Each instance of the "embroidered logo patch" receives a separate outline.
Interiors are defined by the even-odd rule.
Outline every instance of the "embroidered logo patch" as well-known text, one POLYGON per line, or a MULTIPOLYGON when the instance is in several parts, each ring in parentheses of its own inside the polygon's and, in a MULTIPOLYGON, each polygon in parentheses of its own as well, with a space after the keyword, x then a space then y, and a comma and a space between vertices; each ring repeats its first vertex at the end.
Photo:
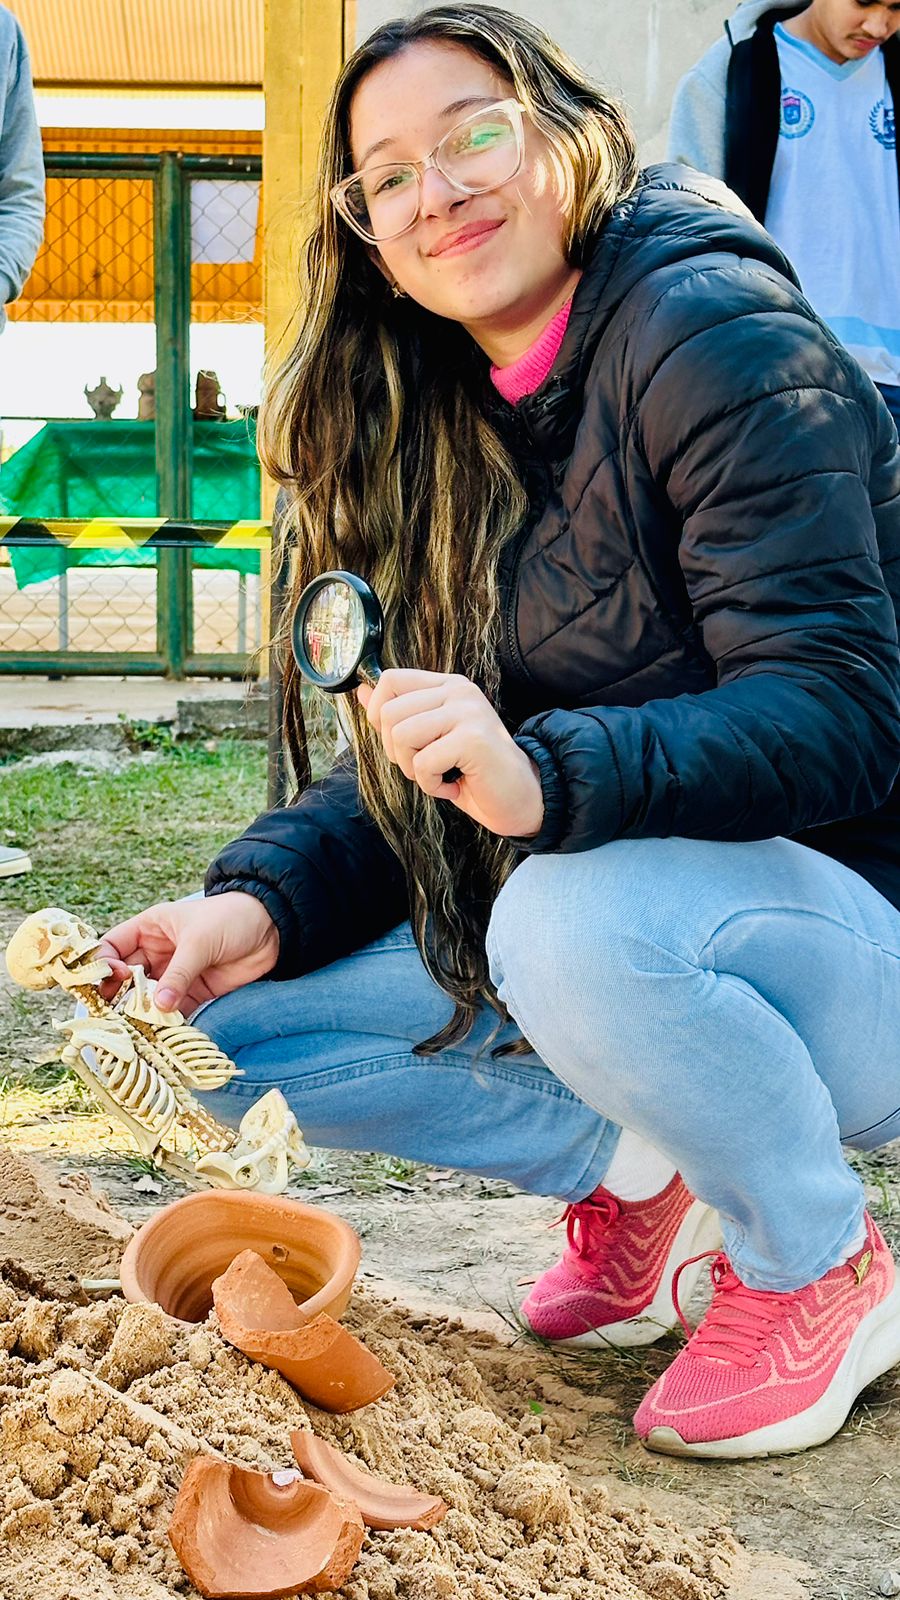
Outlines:
POLYGON ((894 151, 896 147, 895 113, 893 107, 888 107, 883 99, 878 101, 872 109, 869 118, 869 124, 872 134, 885 150, 894 151))
POLYGON ((781 136, 788 138, 799 138, 809 133, 815 121, 815 109, 809 97, 801 91, 785 87, 782 92, 781 101, 781 117, 780 130, 781 136))

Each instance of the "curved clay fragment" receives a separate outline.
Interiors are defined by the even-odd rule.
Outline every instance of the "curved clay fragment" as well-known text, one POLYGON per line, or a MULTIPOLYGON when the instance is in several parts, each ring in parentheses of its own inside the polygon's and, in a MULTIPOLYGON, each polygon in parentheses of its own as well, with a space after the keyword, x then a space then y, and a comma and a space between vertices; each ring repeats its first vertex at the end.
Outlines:
POLYGON ((382 1397, 393 1387, 394 1378, 362 1344, 326 1313, 309 1320, 294 1300, 287 1286, 256 1252, 245 1249, 211 1287, 222 1336, 252 1359, 281 1372, 307 1400, 329 1412, 346 1412, 360 1408, 382 1397))
POLYGON ((308 1431, 291 1432, 291 1444, 294 1455, 305 1476, 314 1480, 340 1498, 351 1502, 357 1506, 367 1527, 377 1530, 407 1528, 424 1531, 433 1527, 443 1519, 449 1508, 439 1496, 429 1496, 414 1490, 392 1484, 375 1476, 347 1460, 340 1451, 308 1431))
POLYGON ((293 1472, 261 1473, 202 1455, 192 1459, 179 1490, 168 1534, 179 1560, 195 1587, 205 1597, 239 1597, 243 1600, 277 1600, 281 1597, 337 1590, 346 1582, 359 1555, 365 1530, 357 1507, 339 1500, 317 1484, 306 1482, 293 1472))

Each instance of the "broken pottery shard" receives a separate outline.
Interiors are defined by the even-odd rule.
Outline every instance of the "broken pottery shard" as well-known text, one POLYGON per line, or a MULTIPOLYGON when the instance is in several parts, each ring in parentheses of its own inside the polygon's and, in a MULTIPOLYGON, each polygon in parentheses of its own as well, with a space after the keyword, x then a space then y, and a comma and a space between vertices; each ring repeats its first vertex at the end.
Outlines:
POLYGON ((297 1305, 286 1285, 255 1251, 246 1250, 236 1257, 224 1274, 212 1283, 213 1298, 223 1337, 250 1358, 283 1374, 307 1400, 329 1412, 345 1412, 360 1408, 382 1397, 394 1385, 394 1378, 363 1345, 326 1313, 309 1319, 297 1305))
POLYGON ((239 1597, 243 1600, 276 1600, 280 1597, 337 1590, 346 1582, 359 1555, 365 1531, 358 1508, 337 1499, 325 1489, 292 1473, 260 1473, 209 1457, 196 1457, 189 1465, 179 1491, 169 1529, 170 1542, 192 1583, 205 1597, 239 1597))
POLYGON ((412 1529, 424 1532, 439 1523, 449 1510, 446 1502, 438 1496, 431 1496, 382 1480, 347 1460, 340 1451, 308 1431, 297 1430, 290 1435, 294 1456, 306 1477, 311 1478, 340 1498, 355 1503, 367 1527, 377 1530, 412 1529))

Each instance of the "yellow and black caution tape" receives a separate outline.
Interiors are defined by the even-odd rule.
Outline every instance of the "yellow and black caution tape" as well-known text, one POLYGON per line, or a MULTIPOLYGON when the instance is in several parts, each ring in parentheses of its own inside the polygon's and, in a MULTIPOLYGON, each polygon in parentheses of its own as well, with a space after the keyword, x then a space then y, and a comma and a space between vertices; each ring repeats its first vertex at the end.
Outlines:
POLYGON ((271 525, 267 522, 247 520, 232 523, 183 521, 175 519, 145 518, 38 519, 22 517, 0 517, 0 546, 34 548, 57 544, 71 549, 214 548, 253 550, 269 549, 271 541, 271 525))

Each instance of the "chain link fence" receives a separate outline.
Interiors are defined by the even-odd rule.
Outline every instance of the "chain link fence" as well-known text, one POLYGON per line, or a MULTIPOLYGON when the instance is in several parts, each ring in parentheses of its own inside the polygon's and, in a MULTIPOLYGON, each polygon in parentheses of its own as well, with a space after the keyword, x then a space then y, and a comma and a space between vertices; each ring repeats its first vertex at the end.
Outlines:
POLYGON ((44 244, 21 299, 13 305, 4 344, 18 340, 16 391, 5 390, 0 456, 0 516, 92 520, 108 529, 104 539, 17 547, 14 531, 0 546, 0 671, 132 671, 235 676, 251 671, 262 633, 261 552, 247 548, 190 550, 144 548, 114 532, 124 519, 178 515, 201 522, 258 521, 261 476, 254 445, 256 391, 251 378, 243 403, 229 404, 213 363, 226 344, 252 331, 247 370, 261 347, 260 164, 258 157, 176 156, 146 152, 127 154, 47 154, 47 219, 44 244))

